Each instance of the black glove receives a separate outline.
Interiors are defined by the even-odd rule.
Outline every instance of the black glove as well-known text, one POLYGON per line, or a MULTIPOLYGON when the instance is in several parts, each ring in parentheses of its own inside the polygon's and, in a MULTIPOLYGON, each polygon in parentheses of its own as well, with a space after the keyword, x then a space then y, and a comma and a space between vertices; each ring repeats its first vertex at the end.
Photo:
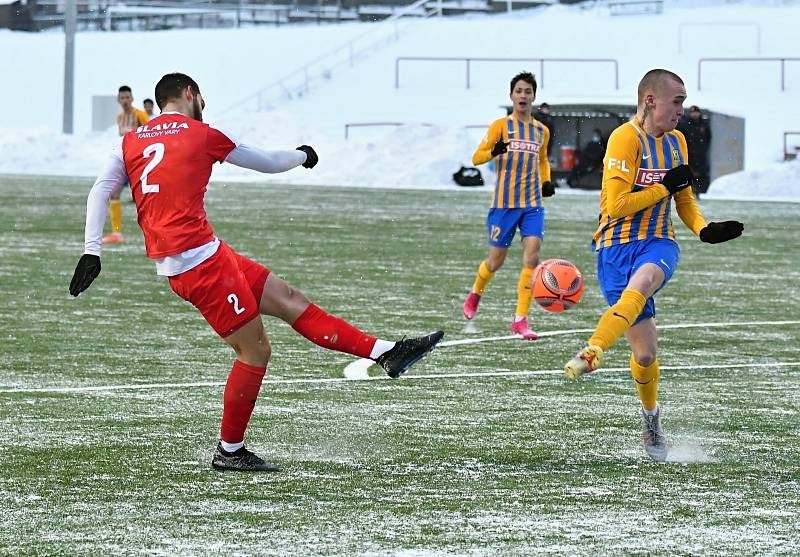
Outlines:
POLYGON ((507 152, 509 143, 503 141, 502 134, 500 139, 496 142, 491 151, 491 155, 494 157, 507 152))
POLYGON ((684 164, 670 169, 664 176, 661 183, 669 190, 670 194, 674 194, 696 183, 696 179, 691 169, 688 165, 684 164))
POLYGON ((712 222, 702 229, 699 234, 701 241, 712 244, 722 243, 739 237, 743 233, 744 226, 741 222, 735 221, 726 221, 722 222, 712 222))
POLYGON ((304 152, 307 156, 306 161, 301 165, 304 167, 309 169, 314 167, 318 162, 318 156, 312 147, 305 145, 300 146, 295 149, 304 152))
POLYGON ((544 181, 541 188, 543 198, 544 197, 549 197, 555 195, 555 185, 550 181, 544 181))
POLYGON ((84 254, 79 260, 70 284, 69 291, 72 296, 77 296, 89 287, 95 278, 99 275, 101 268, 100 257, 89 254, 84 254))

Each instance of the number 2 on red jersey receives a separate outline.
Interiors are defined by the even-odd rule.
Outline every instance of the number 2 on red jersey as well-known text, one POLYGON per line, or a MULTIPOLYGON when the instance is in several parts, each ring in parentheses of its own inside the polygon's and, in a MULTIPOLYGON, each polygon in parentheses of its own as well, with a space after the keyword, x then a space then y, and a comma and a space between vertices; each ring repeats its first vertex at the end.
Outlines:
POLYGON ((154 143, 149 145, 143 150, 142 157, 146 159, 152 157, 152 158, 145 167, 142 173, 141 178, 142 193, 145 194, 159 192, 160 188, 159 184, 151 184, 147 182, 148 175, 163 159, 165 152, 165 145, 162 143, 154 143))

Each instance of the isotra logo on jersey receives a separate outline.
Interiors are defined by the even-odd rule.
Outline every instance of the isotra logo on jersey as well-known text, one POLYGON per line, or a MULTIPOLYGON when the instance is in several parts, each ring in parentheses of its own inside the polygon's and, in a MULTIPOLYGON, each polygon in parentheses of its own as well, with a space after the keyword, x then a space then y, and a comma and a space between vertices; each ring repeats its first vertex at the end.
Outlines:
POLYGON ((639 168, 636 178, 635 184, 641 186, 651 186, 655 184, 661 183, 663 178, 667 171, 664 169, 643 169, 639 168))
POLYGON ((140 139, 156 137, 164 135, 173 135, 179 133, 181 129, 189 129, 188 123, 183 122, 166 122, 153 125, 152 127, 148 124, 143 125, 138 127, 136 130, 137 137, 140 139))
POLYGON ((520 151, 530 153, 538 153, 540 149, 541 145, 540 143, 523 140, 511 140, 509 143, 509 150, 516 151, 520 151))

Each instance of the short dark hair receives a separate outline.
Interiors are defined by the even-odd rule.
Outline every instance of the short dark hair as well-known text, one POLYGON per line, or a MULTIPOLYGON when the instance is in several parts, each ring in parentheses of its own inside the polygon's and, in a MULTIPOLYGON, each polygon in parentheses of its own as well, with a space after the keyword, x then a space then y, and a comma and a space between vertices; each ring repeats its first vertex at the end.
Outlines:
POLYGON ((175 72, 163 76, 156 85, 155 92, 156 102, 161 110, 171 100, 179 98, 187 87, 191 87, 194 94, 200 94, 200 90, 198 84, 190 77, 186 74, 175 72))
POLYGON ((146 103, 154 104, 154 102, 153 100, 149 98, 146 98, 142 101, 144 105, 146 103))
POLYGON ((536 80, 534 76, 531 72, 521 72, 513 77, 510 83, 510 93, 513 93, 514 89, 518 81, 524 81, 532 85, 533 93, 535 97, 537 90, 537 84, 536 80))
POLYGON ((126 85, 119 86, 118 93, 129 92, 127 93, 132 93, 132 91, 130 87, 126 85))

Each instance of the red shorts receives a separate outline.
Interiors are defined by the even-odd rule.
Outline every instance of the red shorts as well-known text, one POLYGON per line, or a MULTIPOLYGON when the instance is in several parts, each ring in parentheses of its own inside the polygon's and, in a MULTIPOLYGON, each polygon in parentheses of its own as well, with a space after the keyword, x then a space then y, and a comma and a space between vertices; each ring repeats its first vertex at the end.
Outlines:
POLYGON ((170 286, 176 294, 196 307, 218 335, 225 338, 259 315, 259 305, 265 284, 270 271, 265 267, 235 252, 225 242, 220 242, 219 248, 213 256, 194 268, 181 274, 169 277, 170 286))

